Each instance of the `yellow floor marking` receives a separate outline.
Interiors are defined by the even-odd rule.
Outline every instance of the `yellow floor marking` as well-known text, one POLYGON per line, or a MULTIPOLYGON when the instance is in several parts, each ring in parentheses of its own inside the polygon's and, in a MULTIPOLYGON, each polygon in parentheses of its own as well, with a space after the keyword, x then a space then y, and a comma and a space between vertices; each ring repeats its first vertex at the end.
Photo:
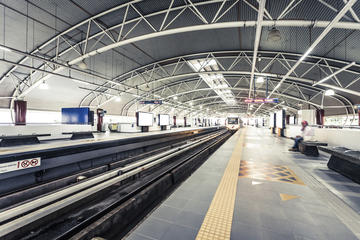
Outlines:
POLYGON ((280 198, 281 196, 282 201, 286 201, 294 199, 300 198, 300 196, 292 195, 291 195, 280 193, 280 198))
POLYGON ((239 174, 239 178, 250 178, 260 180, 276 181, 290 183, 294 184, 305 185, 295 173, 291 169, 286 166, 278 165, 274 165, 269 163, 257 162, 241 161, 239 174))
POLYGON ((243 144, 245 133, 245 129, 243 129, 230 159, 224 172, 224 174, 217 189, 213 199, 200 229, 196 238, 196 240, 223 240, 230 239, 231 228, 236 195, 237 184, 238 180, 238 176, 242 152, 243 144))

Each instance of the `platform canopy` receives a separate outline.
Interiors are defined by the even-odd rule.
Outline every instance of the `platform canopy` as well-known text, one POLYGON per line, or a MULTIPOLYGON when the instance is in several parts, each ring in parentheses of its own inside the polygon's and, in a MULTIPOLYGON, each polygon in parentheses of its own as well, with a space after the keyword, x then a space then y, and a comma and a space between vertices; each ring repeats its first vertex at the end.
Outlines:
POLYGON ((354 105, 360 103, 360 1, 354 0, 157 0, 87 0, 49 0, 45 1, 28 0, 24 1, 0 1, 0 108, 12 108, 15 99, 27 100, 29 109, 59 110, 63 107, 87 106, 106 109, 108 113, 134 116, 134 111, 143 110, 157 112, 175 111, 183 115, 200 114, 222 115, 228 112, 255 115, 266 115, 278 108, 286 108, 291 112, 306 108, 325 109, 325 114, 355 114, 354 105), (279 103, 249 104, 244 101, 248 98, 279 98, 279 103), (147 100, 162 100, 162 104, 140 104, 147 100))

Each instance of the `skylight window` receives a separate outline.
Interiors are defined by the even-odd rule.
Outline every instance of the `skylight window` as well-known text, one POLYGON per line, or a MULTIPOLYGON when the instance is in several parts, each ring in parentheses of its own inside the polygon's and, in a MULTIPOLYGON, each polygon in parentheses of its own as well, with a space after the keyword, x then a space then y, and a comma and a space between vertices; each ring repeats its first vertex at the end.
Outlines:
POLYGON ((235 96, 230 89, 231 87, 226 80, 222 74, 214 73, 210 73, 213 71, 218 71, 219 68, 215 59, 200 59, 198 60, 192 60, 188 61, 188 64, 194 71, 199 72, 199 76, 206 82, 208 86, 216 92, 219 97, 221 97, 224 102, 229 105, 234 105, 236 102, 235 96))

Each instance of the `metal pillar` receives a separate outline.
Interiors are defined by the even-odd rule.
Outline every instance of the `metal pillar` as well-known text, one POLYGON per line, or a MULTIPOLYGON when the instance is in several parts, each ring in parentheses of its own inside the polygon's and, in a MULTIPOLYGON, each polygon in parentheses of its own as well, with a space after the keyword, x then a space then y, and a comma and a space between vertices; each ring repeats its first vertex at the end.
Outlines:
POLYGON ((97 131, 101 132, 102 130, 103 121, 104 111, 103 109, 97 109, 97 119, 98 117, 97 126, 97 131))
POLYGON ((286 125, 289 125, 290 123, 290 115, 286 115, 286 125))
POLYGON ((316 124, 319 125, 324 125, 324 109, 317 109, 316 112, 316 124))
POLYGON ((19 100, 15 100, 14 103, 15 121, 15 125, 26 125, 26 118, 27 106, 27 102, 25 101, 19 100))

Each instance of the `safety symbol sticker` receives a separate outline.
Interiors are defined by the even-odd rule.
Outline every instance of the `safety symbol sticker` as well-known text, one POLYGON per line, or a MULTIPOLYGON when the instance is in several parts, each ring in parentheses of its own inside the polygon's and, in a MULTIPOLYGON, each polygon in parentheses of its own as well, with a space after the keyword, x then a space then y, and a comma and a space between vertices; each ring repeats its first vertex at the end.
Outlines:
POLYGON ((34 158, 33 160, 32 158, 30 162, 31 166, 35 167, 36 165, 37 167, 38 161, 39 163, 38 159, 34 158))
POLYGON ((3 173, 14 171, 21 170, 29 168, 37 167, 41 166, 41 159, 40 157, 36 157, 36 158, 27 159, 10 162, 2 163, 0 163, 0 174, 3 173))
POLYGON ((21 162, 21 166, 22 168, 26 168, 30 165, 30 161, 26 160, 25 160, 21 162))

